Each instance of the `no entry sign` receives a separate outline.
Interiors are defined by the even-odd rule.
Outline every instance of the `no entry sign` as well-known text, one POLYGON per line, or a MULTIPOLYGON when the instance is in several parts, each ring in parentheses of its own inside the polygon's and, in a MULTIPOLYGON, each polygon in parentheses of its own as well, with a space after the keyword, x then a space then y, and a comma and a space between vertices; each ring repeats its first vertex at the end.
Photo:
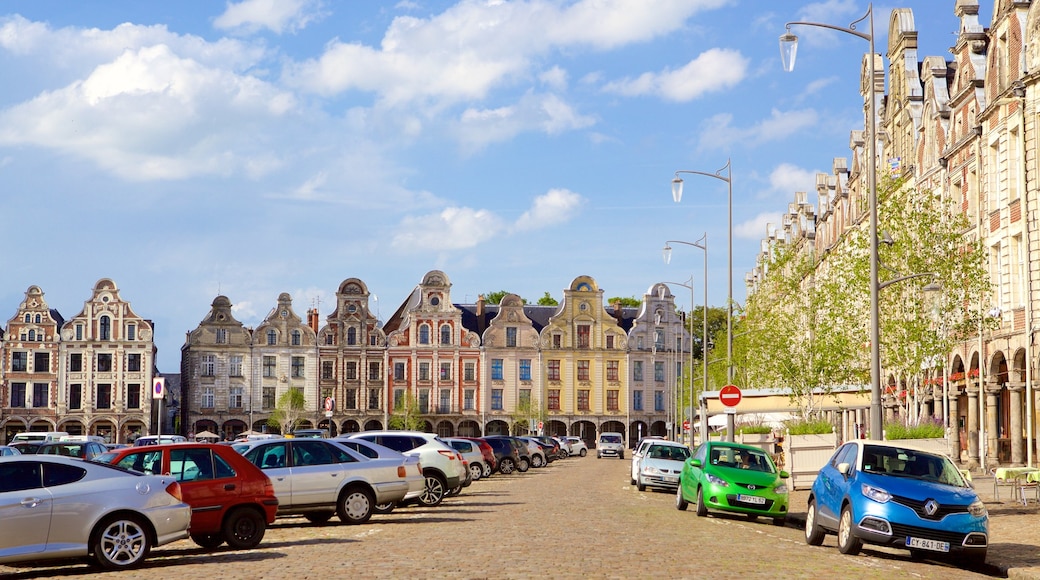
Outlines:
POLYGON ((740 403, 742 396, 740 389, 734 385, 726 385, 720 390, 719 395, 720 400, 723 405, 729 407, 735 407, 740 403))

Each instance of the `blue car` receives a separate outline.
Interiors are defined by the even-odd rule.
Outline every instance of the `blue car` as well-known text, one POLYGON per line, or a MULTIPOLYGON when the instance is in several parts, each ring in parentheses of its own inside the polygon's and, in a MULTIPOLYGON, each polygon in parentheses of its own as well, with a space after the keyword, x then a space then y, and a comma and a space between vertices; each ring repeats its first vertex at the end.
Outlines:
POLYGON ((812 487, 808 501, 805 538, 810 545, 820 545, 827 533, 836 533, 839 551, 844 554, 856 555, 864 543, 904 548, 915 558, 949 555, 973 565, 984 563, 988 546, 988 513, 975 491, 948 457, 890 441, 856 440, 841 445, 820 472, 812 487))

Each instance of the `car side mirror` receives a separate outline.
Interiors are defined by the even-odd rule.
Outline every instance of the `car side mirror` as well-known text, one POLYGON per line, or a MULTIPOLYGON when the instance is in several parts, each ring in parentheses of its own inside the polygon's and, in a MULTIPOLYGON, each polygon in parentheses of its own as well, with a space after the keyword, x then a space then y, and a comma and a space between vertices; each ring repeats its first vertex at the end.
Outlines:
POLYGON ((779 471, 779 477, 782 479, 789 479, 790 477, 790 473, 784 470, 779 471))
POLYGON ((837 470, 844 476, 848 476, 851 467, 849 463, 841 463, 837 465, 837 470))
POLYGON ((702 463, 700 459, 692 459, 690 460, 691 466, 699 468, 702 467, 702 463))

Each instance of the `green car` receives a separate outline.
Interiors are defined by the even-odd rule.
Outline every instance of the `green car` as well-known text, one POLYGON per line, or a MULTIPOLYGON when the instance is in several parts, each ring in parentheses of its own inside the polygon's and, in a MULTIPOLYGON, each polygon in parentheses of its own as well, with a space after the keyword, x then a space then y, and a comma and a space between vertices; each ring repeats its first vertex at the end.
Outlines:
POLYGON ((690 502, 695 502, 697 516, 706 516, 709 509, 746 514, 753 522, 758 516, 771 517, 775 525, 785 525, 788 509, 788 487, 784 480, 790 476, 786 471, 778 471, 769 454, 757 447, 730 442, 710 441, 699 446, 691 457, 684 462, 676 497, 676 509, 685 511, 690 502))

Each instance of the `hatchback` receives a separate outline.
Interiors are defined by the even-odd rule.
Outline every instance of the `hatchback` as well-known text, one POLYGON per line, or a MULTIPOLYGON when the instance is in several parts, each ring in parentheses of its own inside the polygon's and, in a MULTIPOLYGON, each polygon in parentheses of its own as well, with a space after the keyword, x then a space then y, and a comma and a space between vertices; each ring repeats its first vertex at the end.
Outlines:
POLYGON ((463 465, 460 457, 455 450, 434 434, 416 431, 367 431, 356 433, 351 433, 348 437, 368 440, 390 448, 406 455, 414 455, 419 457, 426 481, 424 493, 419 496, 418 501, 425 507, 433 507, 439 505, 448 492, 462 486, 465 482, 468 474, 463 465))
POLYGON ((104 569, 124 569, 140 565, 153 548, 188 537, 191 509, 181 498, 180 484, 172 477, 137 474, 111 466, 58 455, 21 455, 0 458, 0 544, 0 564, 74 558, 89 556, 104 569))
POLYGON ((710 509, 745 514, 750 521, 760 516, 771 517, 775 525, 784 525, 787 517, 789 493, 785 480, 789 475, 784 471, 778 471, 767 453, 757 447, 730 442, 710 441, 700 445, 683 465, 676 494, 676 509, 685 510, 690 502, 695 502, 697 516, 706 516, 710 509))
POLYGON ((177 445, 159 445, 143 447, 130 447, 104 453, 95 460, 146 474, 171 474, 180 484, 184 501, 192 506, 191 539, 202 547, 211 549, 226 543, 233 549, 252 549, 262 541, 268 524, 273 523, 277 511, 278 501, 271 481, 264 473, 229 446, 205 443, 186 443, 177 445))
POLYGON ((93 442, 70 442, 65 441, 61 442, 42 443, 36 450, 36 454, 47 455, 59 455, 82 458, 80 459, 92 460, 108 451, 108 449, 103 443, 93 442))
POLYGON ((499 437, 486 437, 482 439, 491 447, 495 457, 496 467, 496 471, 505 475, 509 475, 516 471, 520 462, 520 455, 516 447, 511 440, 499 437))
POLYGON ((855 440, 841 445, 820 471, 811 489, 807 509, 805 537, 808 544, 820 545, 828 532, 837 534, 839 552, 846 554, 858 554, 864 542, 908 549, 912 557, 953 555, 972 564, 984 564, 988 546, 988 513, 978 495, 949 458, 894 441, 855 440))

